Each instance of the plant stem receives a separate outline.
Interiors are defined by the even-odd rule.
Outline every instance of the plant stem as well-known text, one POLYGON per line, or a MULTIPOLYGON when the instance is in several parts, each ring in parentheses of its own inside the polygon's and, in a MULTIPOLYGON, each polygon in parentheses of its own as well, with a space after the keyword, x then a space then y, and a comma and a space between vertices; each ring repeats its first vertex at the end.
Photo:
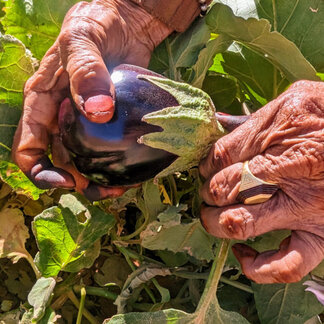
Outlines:
POLYGON ((212 266, 209 277, 206 284, 204 291, 202 295, 196 311, 204 311, 210 304, 213 298, 215 297, 218 286, 219 281, 226 261, 230 245, 230 239, 222 239, 220 242, 217 253, 212 266))
MULTIPOLYGON (((136 269, 130 258, 130 256, 127 249, 123 247, 116 245, 116 246, 118 249, 124 256, 127 262, 132 270, 133 271, 137 270, 136 269)), ((148 295, 151 299, 153 303, 157 303, 156 302, 155 298, 152 292, 147 286, 148 285, 144 284, 144 289, 148 295)))
MULTIPOLYGON (((86 308, 83 309, 83 314, 86 318, 91 324, 100 324, 86 308)), ((75 306, 75 307, 79 309, 80 305, 80 303, 76 296, 75 295, 71 289, 67 294, 69 298, 75 306)))
MULTIPOLYGON (((209 276, 210 273, 204 272, 206 273, 193 273, 189 272, 175 271, 176 272, 172 272, 172 274, 181 278, 190 279, 203 280, 207 280, 209 276)), ((239 289, 248 292, 252 294, 254 293, 252 289, 247 285, 234 280, 231 280, 223 276, 221 276, 219 280, 219 281, 239 289)))
POLYGON ((252 288, 247 285, 246 285, 234 280, 231 280, 223 276, 222 276, 219 281, 234 287, 252 294, 254 293, 252 289, 252 288))
MULTIPOLYGON (((95 287, 85 287, 86 293, 89 295, 95 296, 102 297, 115 301, 118 296, 116 293, 110 292, 107 288, 95 287)), ((82 292, 81 291, 82 287, 79 285, 75 285, 73 288, 76 293, 82 292)))
POLYGON ((42 276, 35 263, 31 255, 26 251, 26 254, 24 256, 28 262, 31 266, 35 274, 37 280, 38 279, 42 277, 40 276, 42 276))
POLYGON ((176 182, 173 175, 169 175, 167 178, 167 179, 169 183, 170 188, 171 198, 172 205, 177 206, 179 205, 179 202, 177 198, 177 187, 176 182))
POLYGON ((81 289, 81 295, 80 304, 79 308, 78 313, 76 324, 81 324, 83 313, 85 301, 86 295, 86 290, 83 286, 81 289))

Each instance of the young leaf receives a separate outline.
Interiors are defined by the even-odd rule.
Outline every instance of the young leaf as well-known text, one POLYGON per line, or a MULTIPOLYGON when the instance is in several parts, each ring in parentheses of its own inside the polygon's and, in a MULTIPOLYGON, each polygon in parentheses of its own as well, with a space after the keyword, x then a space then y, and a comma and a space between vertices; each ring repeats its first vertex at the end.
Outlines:
POLYGON ((25 47, 21 41, 9 35, 4 35, 0 33, 0 160, 10 161, 11 147, 14 134, 16 130, 21 113, 21 109, 23 98, 23 86, 26 81, 35 71, 36 65, 36 61, 25 47))
POLYGON ((179 212, 186 209, 186 206, 180 205, 179 207, 171 206, 158 216, 159 221, 155 221, 149 224, 145 230, 141 234, 141 238, 142 240, 141 245, 146 248, 152 250, 168 250, 176 253, 179 252, 185 252, 199 260, 204 260, 211 261, 214 257, 214 253, 213 248, 217 240, 206 232, 201 225, 199 220, 194 220, 190 223, 185 224, 181 224, 181 215, 179 212))
POLYGON ((163 131, 144 135, 139 140, 139 142, 152 147, 162 149, 180 156, 172 164, 157 175, 156 178, 163 177, 178 171, 183 171, 198 165, 201 160, 208 152, 213 143, 226 133, 215 117, 215 108, 209 96, 204 92, 187 84, 151 76, 140 76, 167 91, 177 99, 180 106, 170 107, 148 114, 143 117, 143 121, 155 125, 162 127, 163 131))
POLYGON ((204 20, 199 20, 192 24, 185 32, 181 33, 175 34, 168 38, 157 47, 153 53, 150 64, 150 69, 164 75, 169 78, 178 81, 182 80, 180 68, 192 67, 195 63, 202 48, 204 48, 210 37, 210 32, 204 20))
POLYGON ((87 208, 83 205, 72 195, 64 195, 60 201, 59 206, 50 208, 46 210, 36 217, 33 223, 33 230, 40 251, 37 257, 39 268, 44 277, 56 276, 60 271, 77 272, 83 268, 91 266, 99 253, 100 245, 97 241, 113 227, 115 223, 114 217, 93 206, 87 208))
POLYGON ((43 317, 46 311, 47 306, 52 297, 53 292, 56 284, 55 278, 45 278, 41 277, 43 278, 38 279, 30 292, 28 296, 28 303, 34 308, 32 321, 37 322, 43 317))
POLYGON ((275 65, 279 70, 283 72, 290 82, 302 79, 314 80, 318 80, 315 69, 305 58, 295 44, 276 31, 271 32, 271 25, 266 19, 260 19, 250 18, 246 20, 240 17, 236 17, 233 12, 229 7, 222 4, 216 3, 211 9, 206 21, 212 32, 226 35, 232 39, 263 55, 275 65))
POLYGON ((22 0, 6 0, 4 10, 7 14, 0 20, 7 34, 10 34, 16 37, 20 40, 30 49, 37 59, 41 59, 49 48, 54 42, 59 33, 62 22, 66 13, 78 0, 55 0, 57 1, 39 0, 28 1, 22 0))
POLYGON ((189 83, 194 87, 201 88, 208 70, 212 65, 214 56, 218 53, 224 52, 232 43, 232 39, 226 35, 223 34, 218 36, 214 39, 208 41, 205 48, 200 51, 198 58, 196 62, 190 69, 192 75, 193 73, 193 78, 188 79, 184 80, 189 83))
POLYGON ((293 324, 304 324, 307 320, 323 311, 323 306, 318 302, 313 294, 309 292, 305 292, 305 287, 303 284, 307 278, 297 283, 262 285, 252 283, 252 288, 254 292, 254 296, 256 305, 260 320, 262 324, 282 323, 293 324))

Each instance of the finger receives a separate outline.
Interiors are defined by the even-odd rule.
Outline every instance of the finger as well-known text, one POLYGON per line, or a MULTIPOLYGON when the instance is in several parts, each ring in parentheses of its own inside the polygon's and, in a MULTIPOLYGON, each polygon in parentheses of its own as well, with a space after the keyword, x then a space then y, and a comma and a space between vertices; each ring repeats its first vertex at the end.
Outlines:
MULTIPOLYGON (((233 204, 238 202, 237 197, 239 193, 241 182, 243 167, 243 163, 239 162, 225 168, 218 172, 205 182, 201 189, 201 195, 206 204, 213 206, 224 206, 233 204)), ((258 178, 266 182, 275 183, 280 187, 280 179, 277 175, 279 171, 277 166, 280 164, 281 158, 270 158, 270 156, 258 155, 250 160, 248 166, 252 174, 258 178)))
POLYGON ((71 160, 70 155, 66 148, 64 146, 59 135, 53 135, 52 142, 52 154, 54 165, 59 167, 64 170, 69 174, 73 176, 75 183, 75 190, 82 194, 91 201, 98 201, 104 199, 108 197, 112 198, 121 196, 128 188, 126 187, 104 187, 96 184, 91 181, 82 175, 75 167, 71 160))
POLYGON ((218 111, 215 115, 217 119, 220 123, 226 130, 230 132, 232 131, 241 125, 250 118, 250 115, 235 116, 219 112, 218 111))
POLYGON ((51 96, 44 93, 38 93, 31 91, 27 93, 25 100, 23 115, 18 126, 14 139, 12 151, 12 155, 13 159, 21 169, 29 178, 34 184, 40 188, 45 189, 56 187, 70 188, 74 187, 74 181, 72 176, 63 170, 53 166, 46 154, 48 148, 49 142, 48 126, 53 125, 53 121, 56 117, 56 102, 51 96), (46 101, 46 114, 42 111, 46 101))
POLYGON ((299 281, 319 264, 323 260, 324 254, 324 245, 323 238, 307 232, 299 231, 293 231, 291 237, 285 239, 281 244, 279 250, 275 251, 268 251, 263 253, 259 253, 253 249, 243 244, 235 244, 232 248, 235 256, 241 264, 243 272, 247 277, 256 282, 264 284, 271 283, 289 283, 299 281))
POLYGON ((251 205, 236 204, 232 206, 219 208, 202 205, 200 216, 202 224, 206 231, 215 236, 221 238, 225 238, 243 240, 260 235, 273 230, 293 228, 299 223, 293 212, 293 207, 289 199, 283 192, 279 191, 269 200, 261 204, 251 205))
POLYGON ((115 96, 114 87, 107 68, 102 56, 101 50, 106 46, 104 42, 105 33, 102 26, 93 20, 88 21, 79 17, 77 18, 71 18, 70 21, 66 22, 62 30, 59 40, 61 54, 63 65, 69 74, 71 94, 76 105, 86 118, 93 122, 104 123, 108 121, 112 118, 114 111, 114 100, 115 96))
POLYGON ((270 134, 273 133, 276 126, 275 119, 277 113, 280 106, 280 101, 273 101, 250 116, 250 118, 241 125, 235 129, 229 134, 219 139, 212 147, 207 157, 200 163, 199 170, 202 176, 207 179, 215 173, 230 165, 239 162, 243 162, 252 158, 252 157, 265 151, 271 140, 270 134))

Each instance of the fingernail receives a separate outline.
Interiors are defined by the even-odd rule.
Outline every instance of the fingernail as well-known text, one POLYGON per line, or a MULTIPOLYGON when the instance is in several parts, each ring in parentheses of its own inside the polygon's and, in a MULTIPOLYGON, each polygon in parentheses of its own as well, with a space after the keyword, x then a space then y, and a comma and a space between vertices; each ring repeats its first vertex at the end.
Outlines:
POLYGON ((70 189, 74 188, 75 184, 74 179, 67 173, 62 170, 58 171, 54 170, 44 170, 39 173, 35 176, 34 181, 35 181, 37 186, 42 189, 61 188, 70 189))
POLYGON ((110 120, 113 116, 114 112, 114 102, 111 96, 107 95, 103 95, 102 94, 93 96, 87 98, 84 104, 84 108, 85 112, 89 118, 91 120, 97 122, 106 122, 110 120))

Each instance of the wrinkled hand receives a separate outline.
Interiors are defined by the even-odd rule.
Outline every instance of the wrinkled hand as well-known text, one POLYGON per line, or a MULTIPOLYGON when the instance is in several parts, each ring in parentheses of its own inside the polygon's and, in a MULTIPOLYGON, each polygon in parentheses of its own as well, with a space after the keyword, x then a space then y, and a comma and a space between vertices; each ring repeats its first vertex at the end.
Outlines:
POLYGON ((200 164, 200 172, 207 180, 202 189, 202 197, 207 205, 202 208, 201 219, 204 226, 209 233, 218 237, 245 240, 273 230, 292 229, 292 234, 281 243, 279 250, 260 253, 243 244, 235 244, 232 250, 239 261, 246 276, 259 283, 290 282, 298 281, 317 266, 324 259, 324 82, 301 81, 292 85, 286 92, 251 116, 251 118, 232 132, 215 143, 207 158, 200 164), (243 162, 248 160, 251 173, 263 180, 278 183, 280 190, 267 202, 256 205, 248 205, 238 204, 236 200, 240 183, 243 162))
MULTIPOLYGON (((56 41, 43 58, 39 70, 27 81, 24 91, 24 110, 15 136, 13 148, 13 159, 27 176, 39 187, 44 189, 56 187, 75 188, 93 200, 101 199, 107 196, 114 196, 122 194, 125 189, 119 188, 104 188, 91 183, 85 178, 73 167, 68 154, 61 143, 58 133, 57 116, 60 104, 63 100, 71 94, 79 110, 91 121, 101 123, 109 121, 114 113, 114 89, 106 64, 111 68, 121 63, 127 63, 147 67, 151 53, 155 46, 173 31, 168 27, 139 7, 130 2, 123 0, 95 0, 90 3, 86 2, 80 2, 69 11, 65 18, 61 32, 56 41), (47 156, 47 150, 50 145, 54 166, 47 156)), ((70 105, 70 100, 65 100, 63 104, 70 105)))

